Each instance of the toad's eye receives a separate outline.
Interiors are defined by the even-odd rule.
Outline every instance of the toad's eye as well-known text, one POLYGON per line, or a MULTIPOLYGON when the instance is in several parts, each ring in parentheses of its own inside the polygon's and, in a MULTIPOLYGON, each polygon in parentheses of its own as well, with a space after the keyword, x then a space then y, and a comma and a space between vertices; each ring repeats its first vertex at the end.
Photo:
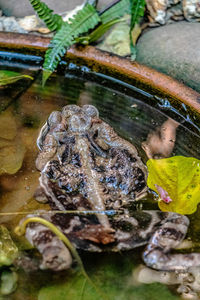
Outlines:
POLYGON ((73 115, 79 113, 81 110, 81 108, 76 105, 68 105, 64 107, 63 107, 62 111, 62 115, 66 118, 68 118, 73 115))
POLYGON ((60 112, 58 111, 53 111, 50 115, 47 121, 47 123, 49 127, 53 127, 58 124, 61 123, 62 119, 62 116, 60 112))
POLYGON ((98 117, 99 117, 99 113, 97 109, 92 105, 84 105, 82 108, 82 109, 86 114, 87 115, 91 117, 91 118, 98 117))

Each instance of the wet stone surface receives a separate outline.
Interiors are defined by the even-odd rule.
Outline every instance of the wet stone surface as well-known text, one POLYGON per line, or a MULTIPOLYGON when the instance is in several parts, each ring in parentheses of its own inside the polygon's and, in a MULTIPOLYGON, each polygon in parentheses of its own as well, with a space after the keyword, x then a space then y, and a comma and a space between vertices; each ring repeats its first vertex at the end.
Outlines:
POLYGON ((199 38, 200 30, 200 24, 198 23, 179 22, 178 23, 153 29, 143 34, 139 40, 137 48, 137 61, 175 78, 187 85, 200 92, 200 42, 199 38))

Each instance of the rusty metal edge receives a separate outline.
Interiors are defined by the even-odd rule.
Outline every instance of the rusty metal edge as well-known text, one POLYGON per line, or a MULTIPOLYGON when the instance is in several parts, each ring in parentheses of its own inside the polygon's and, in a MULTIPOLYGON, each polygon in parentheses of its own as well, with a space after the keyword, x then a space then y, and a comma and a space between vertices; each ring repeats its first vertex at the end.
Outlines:
MULTIPOLYGON (((141 83, 145 86, 149 87, 175 100, 187 105, 197 113, 200 113, 200 94, 192 89, 172 78, 146 66, 140 64, 136 62, 131 62, 130 60, 99 50, 92 46, 81 46, 77 47, 73 46, 67 52, 66 59, 83 61, 88 67, 95 67, 97 71, 99 66, 101 71, 103 70, 110 70, 112 74, 120 76, 124 78, 131 79, 141 83)), ((5 32, 0 32, 0 50, 6 50, 24 52, 30 53, 37 52, 43 55, 47 48, 50 42, 49 38, 40 36, 5 32)))

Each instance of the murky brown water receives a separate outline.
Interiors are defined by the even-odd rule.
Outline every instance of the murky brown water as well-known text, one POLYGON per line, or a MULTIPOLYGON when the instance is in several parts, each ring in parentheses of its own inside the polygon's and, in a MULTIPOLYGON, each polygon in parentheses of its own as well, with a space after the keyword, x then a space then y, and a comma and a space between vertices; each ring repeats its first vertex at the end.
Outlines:
MULTIPOLYGON (((123 137, 131 141, 138 149, 144 161, 148 159, 140 146, 146 140, 149 133, 164 123, 168 118, 167 114, 160 110, 145 103, 150 101, 151 96, 136 90, 129 90, 128 95, 122 94, 128 87, 120 87, 120 83, 113 83, 106 78, 95 77, 95 81, 76 77, 73 73, 67 76, 53 76, 44 88, 41 87, 40 75, 37 70, 28 71, 36 78, 33 83, 22 81, 0 90, 1 111, 0 118, 0 158, 1 162, 0 191, 1 212, 6 213, 10 212, 33 211, 48 206, 39 204, 34 199, 34 192, 38 184, 39 173, 35 167, 35 160, 37 153, 36 140, 40 129, 52 111, 61 109, 64 105, 71 104, 83 105, 88 104, 95 105, 100 113, 100 117, 110 124, 123 137), (15 174, 5 174, 8 171, 15 174), (15 172, 16 168, 20 170, 15 172), (119 85, 119 89, 115 88, 119 85)), ((162 299, 178 299, 174 288, 155 283, 147 285, 135 285, 132 272, 142 263, 140 256, 142 249, 126 252, 128 253, 108 254, 92 254, 82 253, 83 262, 90 276, 111 299, 132 300, 161 299, 160 293, 162 292, 162 299)), ((90 286, 86 286, 82 297, 80 292, 83 286, 83 282, 77 278, 75 269, 61 274, 54 274, 47 271, 30 274, 20 270, 18 288, 15 293, 5 297, 5 299, 37 299, 42 300, 49 299, 101 299, 95 293, 90 286)), ((175 145, 172 155, 182 155, 200 158, 200 137, 196 128, 191 124, 186 122, 183 117, 169 110, 168 114, 177 118, 181 123, 177 128, 175 145)), ((12 234, 14 240, 19 248, 29 251, 30 247, 23 237, 19 238, 15 236, 13 230, 23 216, 4 216, 0 219, 1 224, 5 224, 12 234)), ((197 243, 199 242, 199 233, 200 222, 198 212, 191 217, 192 223, 189 236, 197 243)), ((142 204, 145 208, 158 206, 149 198, 149 204, 142 204)))

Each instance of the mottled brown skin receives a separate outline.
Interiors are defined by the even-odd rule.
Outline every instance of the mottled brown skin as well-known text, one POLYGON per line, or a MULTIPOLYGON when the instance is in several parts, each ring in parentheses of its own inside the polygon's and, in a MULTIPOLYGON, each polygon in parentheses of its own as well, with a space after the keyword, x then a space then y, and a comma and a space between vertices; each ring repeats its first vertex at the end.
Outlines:
MULTIPOLYGON (((69 238, 76 248, 94 252, 107 251, 118 251, 131 249, 149 243, 143 255, 144 262, 153 268, 165 270, 184 269, 200 260, 200 254, 191 254, 186 257, 180 254, 168 255, 170 249, 176 247, 185 237, 189 223, 187 217, 173 213, 167 213, 156 211, 133 211, 129 209, 130 204, 142 195, 146 190, 146 183, 147 171, 138 154, 136 149, 132 144, 118 136, 112 128, 100 119, 97 109, 90 105, 85 105, 81 108, 75 105, 68 105, 63 108, 62 112, 53 112, 41 130, 37 142, 40 152, 36 161, 37 168, 41 171, 40 184, 40 189, 37 193, 37 200, 47 202, 53 210, 93 210, 97 211, 114 210, 121 210, 120 214, 109 216, 105 214, 84 215, 64 214, 55 214, 48 218, 69 238)), ((73 263, 68 250, 61 241, 42 225, 31 224, 26 231, 26 235, 29 241, 38 248, 43 257, 41 268, 50 268, 54 270, 60 270, 68 268, 73 263)))

